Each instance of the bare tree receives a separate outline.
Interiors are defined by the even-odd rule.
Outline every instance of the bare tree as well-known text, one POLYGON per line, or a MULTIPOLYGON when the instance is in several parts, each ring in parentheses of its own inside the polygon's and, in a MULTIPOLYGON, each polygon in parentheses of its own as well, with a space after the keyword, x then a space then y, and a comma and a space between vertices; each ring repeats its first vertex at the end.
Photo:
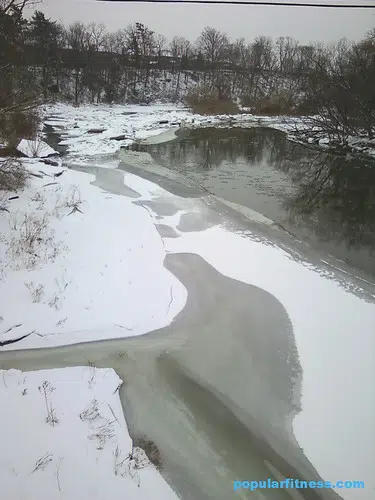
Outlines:
POLYGON ((167 46, 167 39, 164 35, 160 34, 156 34, 154 37, 155 43, 156 53, 158 57, 161 57, 162 56, 166 46, 167 46))
POLYGON ((247 74, 248 74, 246 94, 250 100, 256 100, 264 94, 264 89, 269 89, 270 79, 275 68, 275 57, 274 55, 272 39, 264 36, 258 36, 248 48, 248 55, 249 61, 247 74))
POLYGON ((88 41, 90 50, 97 51, 103 50, 106 37, 106 29, 103 23, 98 24, 96 23, 92 23, 87 26, 88 37, 88 41))
POLYGON ((113 33, 108 33, 104 34, 102 44, 103 50, 114 53, 122 54, 124 55, 126 51, 126 41, 125 43, 126 37, 125 30, 119 30, 113 33))
POLYGON ((29 6, 33 6, 40 2, 42 0, 0 0, 0 14, 4 14, 2 15, 8 14, 12 11, 16 10, 22 13, 25 7, 29 6))
POLYGON ((82 54, 90 49, 90 34, 86 26, 81 22, 75 22, 68 27, 65 33, 66 41, 67 46, 75 52, 72 55, 74 66, 74 92, 75 102, 78 103, 80 95, 83 89, 82 81, 83 69, 82 54))
POLYGON ((171 54, 173 58, 182 57, 190 57, 192 52, 192 45, 190 41, 183 37, 175 36, 171 41, 169 45, 169 47, 171 54))
POLYGON ((228 54, 229 40, 227 35, 214 28, 210 27, 205 27, 202 32, 197 41, 197 45, 199 49, 202 53, 205 58, 210 64, 214 64, 220 62, 224 60, 228 54))
POLYGON ((197 41, 197 47, 209 65, 209 85, 211 88, 216 90, 219 99, 222 99, 230 94, 230 84, 228 88, 227 74, 220 72, 220 64, 225 63, 229 55, 229 51, 230 43, 227 35, 212 27, 205 27, 202 32, 197 41))
POLYGON ((281 74, 290 74, 294 71, 295 67, 297 52, 298 43, 290 37, 279 37, 276 41, 276 47, 278 68, 281 74))

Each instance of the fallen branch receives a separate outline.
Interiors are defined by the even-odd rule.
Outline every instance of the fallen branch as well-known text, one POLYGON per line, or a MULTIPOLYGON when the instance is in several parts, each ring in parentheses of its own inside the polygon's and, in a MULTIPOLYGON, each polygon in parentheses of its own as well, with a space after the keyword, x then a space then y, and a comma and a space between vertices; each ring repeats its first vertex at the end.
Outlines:
POLYGON ((15 339, 13 339, 5 341, 0 342, 0 347, 4 347, 4 346, 18 342, 26 338, 32 334, 34 332, 32 332, 15 339))
POLYGON ((72 211, 68 214, 68 216, 72 214, 77 211, 81 213, 82 214, 84 213, 77 207, 73 207, 72 211))
POLYGON ((23 325, 21 324, 17 324, 15 325, 14 325, 6 330, 7 331, 2 332, 2 334, 5 334, 9 332, 15 328, 17 328, 23 325))

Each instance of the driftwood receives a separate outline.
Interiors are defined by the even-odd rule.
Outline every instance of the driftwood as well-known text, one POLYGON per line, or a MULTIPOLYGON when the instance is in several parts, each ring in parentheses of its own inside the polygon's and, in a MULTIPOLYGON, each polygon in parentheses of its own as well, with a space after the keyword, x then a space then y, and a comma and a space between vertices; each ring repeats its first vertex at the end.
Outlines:
POLYGON ((110 140, 122 141, 123 140, 132 139, 128 136, 123 134, 121 135, 110 137, 110 140))
POLYGON ((107 130, 104 128, 94 128, 89 130, 88 129, 87 134, 98 134, 103 132, 107 130))
POLYGON ((55 161, 48 159, 42 159, 41 161, 46 164, 51 166, 58 167, 59 165, 59 163, 55 161))
POLYGON ((82 214, 84 213, 76 206, 75 205, 72 209, 72 210, 68 215, 68 216, 78 211, 79 212, 82 214))

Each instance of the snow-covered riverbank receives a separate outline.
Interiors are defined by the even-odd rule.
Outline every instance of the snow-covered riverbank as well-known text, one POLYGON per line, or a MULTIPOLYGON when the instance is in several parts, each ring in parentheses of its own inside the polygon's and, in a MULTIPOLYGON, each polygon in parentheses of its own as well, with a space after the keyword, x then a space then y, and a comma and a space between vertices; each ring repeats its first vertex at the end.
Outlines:
MULTIPOLYGON (((337 151, 340 145, 335 137, 327 135, 320 127, 318 117, 266 116, 250 114, 245 107, 241 114, 204 116, 193 113, 181 105, 174 105, 162 104, 149 106, 129 105, 125 106, 117 105, 82 105, 76 108, 70 105, 56 104, 44 107, 43 113, 49 119, 45 122, 62 135, 63 139, 61 144, 67 147, 69 153, 77 158, 101 154, 113 154, 137 140, 148 139, 174 127, 239 127, 243 128, 252 127, 269 127, 284 132, 290 140, 325 150, 331 149, 337 151)), ((375 155, 375 141, 365 136, 349 136, 346 152, 375 155)))
POLYGON ((0 399, 1 403, 0 422, 0 478, 2 497, 9 500, 38 500, 43 499, 90 500, 97 498, 143 500, 150 499, 175 500, 176 496, 140 448, 134 447, 128 431, 117 390, 122 382, 112 369, 97 369, 93 367, 76 367, 23 373, 17 370, 0 371, 0 399))

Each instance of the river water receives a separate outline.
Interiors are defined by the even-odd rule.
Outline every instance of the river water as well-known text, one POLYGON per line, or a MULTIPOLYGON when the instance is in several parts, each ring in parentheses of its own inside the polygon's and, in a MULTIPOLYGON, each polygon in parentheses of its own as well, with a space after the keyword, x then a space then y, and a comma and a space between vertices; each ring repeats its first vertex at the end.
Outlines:
POLYGON ((373 280, 375 276, 375 161, 368 158, 364 159, 330 155, 323 151, 305 147, 287 140, 285 134, 268 128, 241 129, 237 128, 202 128, 183 131, 176 140, 159 144, 135 145, 134 150, 148 152, 158 164, 182 174, 212 193, 225 199, 250 208, 277 222, 300 239, 362 271, 373 280))
MULTIPOLYGON (((274 296, 257 287, 222 275, 196 254, 168 254, 164 265, 186 286, 189 294, 186 306, 169 326, 141 337, 88 343, 47 349, 13 351, 0 353, 0 367, 30 370, 92 364, 98 367, 113 367, 124 382, 119 394, 132 438, 145 435, 156 443, 164 459, 163 474, 183 500, 228 500, 232 498, 252 498, 256 500, 338 500, 339 496, 332 490, 261 490, 257 492, 233 491, 233 480, 261 480, 268 477, 281 479, 286 477, 317 481, 321 479, 293 436, 292 421, 300 407, 302 370, 299 362, 293 330, 286 310, 274 296)), ((373 270, 371 202, 372 173, 367 165, 351 166, 359 172, 351 177, 349 164, 290 143, 278 132, 263 129, 239 130, 202 129, 189 131, 170 143, 137 146, 133 148, 151 153, 156 161, 220 197, 249 207, 276 221, 288 230, 337 254, 371 276, 373 270)), ((118 169, 73 167, 96 175, 95 185, 105 190, 130 196, 128 192, 119 193, 124 171, 132 171, 132 166, 124 160, 118 169)), ((198 204, 203 192, 164 178, 163 187, 183 197, 195 198, 198 204)), ((193 232, 202 222, 217 223, 217 214, 214 206, 203 221, 194 221, 190 227, 193 232)), ((251 227, 252 231, 262 233, 258 227, 233 218, 230 222, 242 230, 251 227)), ((161 179, 149 171, 144 176, 156 182, 161 179)), ((274 235, 269 228, 263 228, 267 237, 274 235)))

